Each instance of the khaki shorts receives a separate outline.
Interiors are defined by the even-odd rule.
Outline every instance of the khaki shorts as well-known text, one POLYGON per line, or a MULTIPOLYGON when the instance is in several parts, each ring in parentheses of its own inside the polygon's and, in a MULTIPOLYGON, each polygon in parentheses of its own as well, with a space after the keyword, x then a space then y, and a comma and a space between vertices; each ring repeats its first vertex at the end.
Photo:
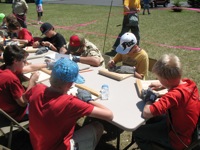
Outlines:
POLYGON ((94 150, 99 141, 99 140, 103 133, 103 126, 102 124, 98 122, 94 122, 94 123, 89 124, 74 132, 73 138, 70 140, 70 144, 71 150, 94 150))

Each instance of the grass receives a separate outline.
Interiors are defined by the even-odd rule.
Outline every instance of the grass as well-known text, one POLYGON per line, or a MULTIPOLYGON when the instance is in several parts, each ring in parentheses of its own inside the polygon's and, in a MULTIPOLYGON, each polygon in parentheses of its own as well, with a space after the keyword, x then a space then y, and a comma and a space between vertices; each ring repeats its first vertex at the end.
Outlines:
MULTIPOLYGON (((200 51, 191 50, 179 48, 174 48, 177 46, 184 46, 189 47, 200 48, 199 35, 200 30, 199 26, 200 24, 199 13, 195 11, 184 10, 180 13, 172 12, 170 8, 167 9, 160 7, 156 9, 150 9, 152 15, 142 15, 142 10, 139 15, 140 23, 140 28, 141 38, 140 47, 144 49, 149 53, 149 57, 157 59, 162 55, 166 53, 173 53, 177 55, 181 60, 183 68, 183 77, 192 78, 197 84, 200 90, 200 56, 199 58, 200 51)), ((122 15, 123 7, 112 7, 107 32, 105 47, 103 47, 107 22, 108 20, 109 7, 105 6, 76 5, 55 4, 43 4, 44 11, 44 15, 42 18, 42 22, 49 22, 55 25, 56 31, 62 34, 68 42, 70 36, 75 33, 81 33, 85 35, 87 39, 88 39, 98 46, 100 50, 106 52, 111 50, 112 45, 121 29, 121 25, 123 17, 122 15)), ((29 23, 28 28, 34 36, 40 36, 39 25, 35 25, 37 16, 34 3, 29 3, 29 9, 27 17, 27 22, 29 23)), ((1 12, 8 14, 13 11, 11 9, 11 4, 2 4, 1 2, 0 8, 1 12)), ((127 142, 130 138, 130 133, 123 133, 124 135, 122 140, 122 144, 127 142)), ((154 75, 150 74, 149 79, 154 79, 154 75)), ((108 142, 111 144, 115 144, 115 141, 108 142)))

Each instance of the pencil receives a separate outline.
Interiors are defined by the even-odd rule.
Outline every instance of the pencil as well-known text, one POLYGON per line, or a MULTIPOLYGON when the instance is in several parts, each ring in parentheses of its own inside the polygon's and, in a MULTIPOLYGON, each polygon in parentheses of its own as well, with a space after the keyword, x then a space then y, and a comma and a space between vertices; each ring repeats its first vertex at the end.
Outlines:
POLYGON ((89 72, 90 71, 94 71, 91 69, 86 69, 84 70, 80 70, 79 73, 89 72))

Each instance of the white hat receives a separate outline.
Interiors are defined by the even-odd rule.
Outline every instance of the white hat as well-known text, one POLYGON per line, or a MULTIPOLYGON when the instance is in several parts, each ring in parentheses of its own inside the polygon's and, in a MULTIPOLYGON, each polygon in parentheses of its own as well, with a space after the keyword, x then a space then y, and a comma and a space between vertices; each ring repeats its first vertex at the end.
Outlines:
POLYGON ((122 54, 126 54, 130 51, 133 46, 137 44, 137 40, 134 34, 129 32, 128 32, 124 34, 123 34, 120 39, 120 43, 116 49, 116 52, 122 54))

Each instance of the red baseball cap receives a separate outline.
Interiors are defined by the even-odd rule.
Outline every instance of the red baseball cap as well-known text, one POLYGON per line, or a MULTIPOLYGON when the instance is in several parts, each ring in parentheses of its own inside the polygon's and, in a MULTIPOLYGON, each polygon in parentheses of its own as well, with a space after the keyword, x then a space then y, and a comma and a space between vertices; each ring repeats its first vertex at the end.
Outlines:
POLYGON ((75 34, 71 36, 69 41, 68 50, 71 51, 76 52, 79 48, 85 44, 85 37, 84 39, 83 35, 79 34, 75 34))

